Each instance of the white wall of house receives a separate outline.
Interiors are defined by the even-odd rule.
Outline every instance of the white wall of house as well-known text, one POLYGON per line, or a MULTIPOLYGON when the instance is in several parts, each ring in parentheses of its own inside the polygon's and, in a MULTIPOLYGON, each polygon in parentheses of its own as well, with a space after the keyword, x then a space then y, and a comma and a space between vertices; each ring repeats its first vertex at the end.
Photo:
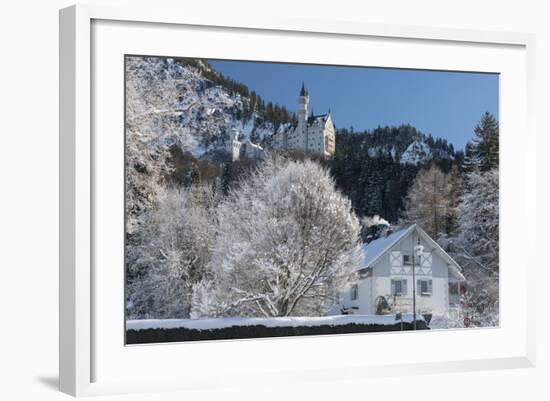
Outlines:
MULTIPOLYGON (((392 296, 392 280, 405 280, 407 285, 402 285, 402 295, 395 295, 396 305, 395 312, 412 312, 413 298, 413 285, 412 264, 405 264, 403 255, 412 255, 414 247, 418 244, 418 235, 414 233, 398 242, 372 266, 367 275, 358 282, 357 289, 357 299, 352 299, 352 290, 342 294, 342 304, 350 313, 361 314, 374 314, 376 310, 376 299, 380 296, 388 297, 392 296)), ((425 241, 421 240, 420 245, 424 246, 423 255, 420 259, 420 265, 415 262, 415 278, 417 282, 416 303, 417 313, 429 313, 440 316, 446 316, 449 311, 449 267, 447 261, 425 241), (418 280, 426 280, 426 286, 430 289, 428 284, 431 279, 431 292, 423 294, 418 286, 418 280)))
POLYGON ((349 313, 370 315, 375 314, 374 302, 372 302, 373 296, 372 292, 373 288, 373 278, 371 277, 360 279, 357 285, 357 296, 354 300, 352 295, 355 289, 351 288, 342 295, 342 305, 349 313))

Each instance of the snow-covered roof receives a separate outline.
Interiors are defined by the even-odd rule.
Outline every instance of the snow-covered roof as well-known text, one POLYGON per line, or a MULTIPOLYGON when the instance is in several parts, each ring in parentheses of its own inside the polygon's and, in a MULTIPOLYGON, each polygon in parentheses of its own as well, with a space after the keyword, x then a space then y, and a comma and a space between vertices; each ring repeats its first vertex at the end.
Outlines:
POLYGON ((461 268, 455 260, 435 241, 420 227, 416 224, 409 225, 410 226, 383 237, 374 240, 367 244, 364 244, 362 248, 362 261, 359 270, 365 269, 371 267, 398 242, 414 231, 433 247, 438 253, 447 263, 451 272, 452 272, 457 279, 461 280, 465 280, 465 279, 461 272, 461 268))
POLYGON ((328 112, 327 114, 311 116, 308 117, 307 121, 308 125, 313 125, 319 122, 323 122, 322 123, 326 122, 329 116, 328 112))
POLYGON ((362 250, 362 260, 360 270, 371 266, 395 244, 403 238, 414 229, 415 225, 412 225, 408 227, 395 232, 387 236, 384 236, 363 245, 362 250))

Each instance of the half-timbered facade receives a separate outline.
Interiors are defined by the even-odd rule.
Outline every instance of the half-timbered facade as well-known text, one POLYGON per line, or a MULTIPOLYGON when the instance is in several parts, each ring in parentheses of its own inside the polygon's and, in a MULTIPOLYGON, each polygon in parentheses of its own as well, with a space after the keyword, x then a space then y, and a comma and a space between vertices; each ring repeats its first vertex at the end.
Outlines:
POLYGON ((447 317, 457 316, 460 311, 460 288, 465 279, 458 264, 423 230, 418 225, 414 224, 397 232, 389 232, 384 236, 364 245, 362 249, 363 256, 359 271, 360 280, 348 293, 343 293, 339 312, 357 314, 371 314, 384 313, 384 302, 391 306, 391 313, 413 312, 413 296, 416 302, 416 313, 447 317))

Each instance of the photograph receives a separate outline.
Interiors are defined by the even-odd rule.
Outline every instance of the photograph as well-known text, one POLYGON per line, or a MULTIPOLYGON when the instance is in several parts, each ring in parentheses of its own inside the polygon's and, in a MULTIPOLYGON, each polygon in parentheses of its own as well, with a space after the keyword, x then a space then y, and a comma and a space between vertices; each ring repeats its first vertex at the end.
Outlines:
POLYGON ((310 64, 251 60, 208 59, 128 54, 124 56, 125 247, 125 345, 214 340, 436 330, 465 330, 499 327, 499 73, 386 68, 367 66, 310 64))

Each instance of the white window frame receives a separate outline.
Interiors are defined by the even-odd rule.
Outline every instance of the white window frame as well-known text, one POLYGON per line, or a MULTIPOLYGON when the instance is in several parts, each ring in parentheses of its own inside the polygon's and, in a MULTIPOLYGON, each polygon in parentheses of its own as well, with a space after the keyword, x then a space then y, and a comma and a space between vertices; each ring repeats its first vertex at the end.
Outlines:
POLYGON ((428 297, 433 295, 433 280, 431 279, 417 279, 417 293, 421 296, 428 297), (426 283, 427 291, 422 291, 422 287, 423 283, 426 283))
POLYGON ((391 295, 397 297, 403 297, 407 296, 408 292, 407 283, 407 279, 405 278, 397 278, 395 279, 391 279, 391 295), (399 293, 396 290, 396 284, 399 283, 400 289, 399 293))

